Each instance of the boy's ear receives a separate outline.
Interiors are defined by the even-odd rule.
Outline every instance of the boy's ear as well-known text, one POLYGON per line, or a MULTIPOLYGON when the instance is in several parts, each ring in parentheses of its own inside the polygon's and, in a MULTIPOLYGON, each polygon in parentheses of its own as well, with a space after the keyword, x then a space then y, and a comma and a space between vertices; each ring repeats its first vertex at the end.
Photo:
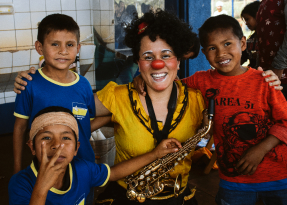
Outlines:
POLYGON ((244 35, 241 40, 241 50, 244 51, 247 47, 246 37, 244 35))
POLYGON ((78 54, 81 47, 81 45, 80 42, 77 46, 77 52, 78 54))
POLYGON ((32 153, 32 155, 36 155, 36 152, 33 147, 33 141, 31 140, 30 139, 27 143, 27 144, 29 147, 32 153))
POLYGON ((36 41, 35 44, 35 48, 39 55, 43 55, 43 51, 41 50, 43 50, 43 46, 42 43, 41 43, 38 41, 36 41))

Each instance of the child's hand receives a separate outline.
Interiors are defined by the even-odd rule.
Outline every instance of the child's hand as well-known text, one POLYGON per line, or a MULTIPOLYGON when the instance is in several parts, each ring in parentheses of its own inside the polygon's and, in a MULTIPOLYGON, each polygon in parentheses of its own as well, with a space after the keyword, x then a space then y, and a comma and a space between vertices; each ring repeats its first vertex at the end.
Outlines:
POLYGON ((176 152, 182 147, 180 142, 177 140, 173 138, 169 138, 171 139, 165 139, 161 141, 161 142, 153 151, 154 154, 158 159, 161 158, 167 154, 170 153, 176 152))
POLYGON ((239 173, 243 175, 253 175, 256 170, 258 165, 260 164, 264 157, 266 152, 262 149, 261 148, 261 147, 257 145, 250 148, 244 152, 240 160, 237 164, 236 168, 238 172, 239 173))
MULTIPOLYGON (((281 82, 278 76, 271 70, 267 70, 263 72, 262 75, 265 76, 269 76, 264 79, 266 80, 264 81, 269 82, 269 86, 275 86, 273 87, 277 90, 281 90, 284 88, 281 86, 281 82)), ((263 71, 262 67, 258 67, 258 70, 263 71)))
POLYGON ((59 146, 54 155, 51 159, 50 162, 47 156, 46 149, 46 144, 44 141, 41 145, 41 163, 38 174, 36 183, 41 187, 43 191, 46 190, 48 191, 57 182, 59 175, 64 173, 66 168, 62 163, 56 164, 55 164, 60 155, 64 145, 59 146))
POLYGON ((138 93, 144 96, 146 95, 146 94, 145 90, 144 92, 145 82, 142 77, 141 74, 137 76, 133 79, 133 82, 134 86, 138 93))
POLYGON ((36 70, 34 67, 32 67, 27 71, 23 71, 19 72, 15 79, 14 85, 14 89, 13 89, 15 93, 20 94, 21 92, 21 90, 25 90, 25 86, 27 85, 27 82, 21 79, 24 78, 25 78, 31 81, 32 79, 32 77, 28 74, 30 73, 35 74, 36 70))

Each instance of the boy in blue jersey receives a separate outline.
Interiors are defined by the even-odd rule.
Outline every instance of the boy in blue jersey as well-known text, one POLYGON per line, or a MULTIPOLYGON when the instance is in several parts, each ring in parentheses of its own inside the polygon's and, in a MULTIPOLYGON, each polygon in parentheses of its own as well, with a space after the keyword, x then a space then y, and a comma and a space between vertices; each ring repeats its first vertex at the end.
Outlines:
POLYGON ((82 159, 72 157, 76 156, 80 145, 79 138, 79 131, 76 119, 70 110, 62 107, 52 106, 41 110, 35 117, 32 123, 29 138, 28 145, 35 156, 30 166, 14 175, 9 182, 9 205, 19 204, 23 205, 28 204, 44 205, 67 204, 71 204, 82 205, 86 204, 86 197, 92 187, 99 186, 104 186, 108 180, 113 181, 120 179, 134 172, 149 163, 171 152, 175 152, 181 147, 180 142, 175 139, 166 139, 156 147, 153 151, 118 164, 110 168, 107 164, 98 164, 82 159))
POLYGON ((16 119, 14 127, 13 139, 14 159, 14 174, 21 170, 21 157, 24 141, 24 135, 26 128, 31 126, 31 119, 41 110, 49 106, 61 106, 71 110, 77 120, 79 128, 79 139, 81 146, 76 157, 80 157, 91 162, 95 161, 94 153, 89 141, 91 133, 90 120, 95 117, 95 107, 93 93, 89 82, 83 77, 73 72, 69 71, 69 66, 73 63, 80 48, 79 39, 80 35, 78 25, 71 17, 60 14, 53 14, 44 18, 39 24, 37 40, 35 43, 35 48, 40 55, 44 55, 46 65, 42 68, 38 69, 34 75, 32 75, 34 80, 28 85, 21 95, 17 95, 15 105, 15 113, 16 119))

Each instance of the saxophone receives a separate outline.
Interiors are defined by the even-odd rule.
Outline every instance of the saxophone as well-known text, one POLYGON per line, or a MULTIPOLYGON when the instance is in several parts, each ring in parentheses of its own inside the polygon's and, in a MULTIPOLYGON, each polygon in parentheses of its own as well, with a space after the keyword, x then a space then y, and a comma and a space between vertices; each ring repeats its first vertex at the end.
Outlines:
POLYGON ((174 167, 189 154, 194 147, 200 142, 203 137, 207 135, 211 128, 212 124, 212 120, 214 113, 214 99, 210 99, 209 103, 208 116, 208 125, 195 135, 191 137, 184 142, 181 149, 175 153, 171 153, 159 159, 158 159, 147 165, 135 175, 133 174, 126 177, 125 182, 128 186, 127 191, 127 198, 131 200, 137 200, 142 203, 146 198, 150 198, 162 192, 165 186, 170 187, 174 187, 174 195, 176 198, 179 194, 181 185, 181 174, 178 175, 175 180, 168 177, 168 173, 174 170, 174 167))

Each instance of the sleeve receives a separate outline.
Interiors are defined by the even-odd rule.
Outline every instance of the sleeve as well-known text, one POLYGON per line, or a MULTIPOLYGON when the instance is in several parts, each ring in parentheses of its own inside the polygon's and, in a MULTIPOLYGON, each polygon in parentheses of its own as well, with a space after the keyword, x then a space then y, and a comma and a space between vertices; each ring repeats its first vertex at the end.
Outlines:
POLYGON ((17 94, 15 102, 15 109, 14 116, 25 119, 29 119, 30 115, 31 115, 32 107, 32 102, 31 87, 32 82, 29 82, 24 91, 21 91, 21 94, 17 94))
POLYGON ((87 105, 89 113, 90 120, 93 120, 94 119, 96 114, 95 111, 96 113, 95 108, 95 104, 93 92, 91 88, 90 84, 88 84, 89 88, 88 93, 88 97, 87 101, 88 101, 87 105))
POLYGON ((94 187, 102 187, 106 185, 109 180, 110 176, 110 167, 106 164, 99 164, 88 162, 90 167, 91 172, 91 186, 94 187))
POLYGON ((115 94, 115 89, 118 85, 114 82, 111 81, 101 90, 97 92, 97 94, 98 98, 107 109, 112 113, 114 113, 116 109, 115 94))
MULTIPOLYGON (((272 64, 270 65, 276 69, 287 69, 287 32, 285 32, 284 37, 284 38, 283 42, 278 51, 276 55, 273 60, 272 64)), ((287 26, 287 0, 284 0, 284 6, 285 24, 285 29, 287 26)))
POLYGON ((28 205, 30 202, 31 197, 33 189, 25 179, 21 177, 17 174, 11 177, 8 188, 9 198, 9 204, 12 205, 28 205))
POLYGON ((199 89, 197 85, 196 84, 196 80, 198 76, 198 72, 195 73, 195 74, 186 78, 180 80, 188 86, 186 87, 197 89, 199 89))
POLYGON ((270 87, 267 85, 269 90, 268 95, 268 102, 271 108, 271 114, 272 120, 276 123, 269 129, 268 133, 272 135, 273 135, 286 144, 287 144, 287 102, 285 98, 282 93, 277 91, 272 87, 270 87))

